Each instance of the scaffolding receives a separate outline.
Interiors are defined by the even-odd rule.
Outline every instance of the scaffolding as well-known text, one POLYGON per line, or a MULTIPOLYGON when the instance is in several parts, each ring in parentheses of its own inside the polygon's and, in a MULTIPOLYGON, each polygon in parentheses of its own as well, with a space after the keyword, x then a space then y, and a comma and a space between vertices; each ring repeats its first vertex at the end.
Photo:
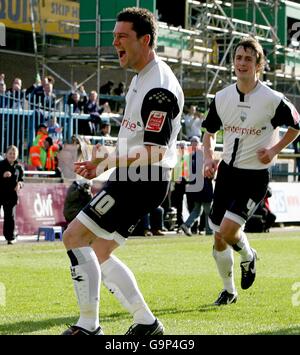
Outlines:
POLYGON ((269 49, 266 55, 267 62, 271 62, 270 71, 264 71, 264 76, 263 80, 274 89, 281 91, 300 104, 300 72, 296 65, 296 58, 300 57, 299 42, 297 46, 287 47, 286 43, 281 43, 278 33, 278 16, 279 6, 286 2, 279 0, 275 0, 259 1, 255 0, 239 1, 232 0, 230 1, 208 0, 200 2, 198 1, 188 0, 188 23, 187 25, 190 30, 194 29, 201 33, 201 37, 205 46, 209 48, 214 42, 214 53, 209 62, 204 62, 202 68, 203 69, 201 82, 205 84, 202 91, 202 95, 205 96, 205 108, 207 108, 210 100, 214 95, 216 91, 231 83, 236 79, 233 74, 233 70, 231 62, 232 54, 234 46, 240 38, 251 35, 260 41, 263 47, 269 49), (280 55, 283 59, 284 64, 287 56, 295 58, 293 65, 287 66, 277 60, 280 55), (246 19, 235 18, 235 14, 238 10, 242 10, 246 19), (261 23, 257 23, 257 15, 259 15, 261 23), (269 16, 266 16, 265 9, 268 9, 269 16))
MULTIPOLYGON (((268 50, 266 54, 268 60, 271 64, 271 70, 264 72, 264 81, 274 89, 283 92, 296 103, 300 106, 300 70, 296 62, 300 55, 299 45, 289 47, 281 41, 278 35, 278 15, 279 7, 285 2, 281 0, 248 0, 244 1, 234 0, 206 0, 202 1, 186 0, 186 28, 175 27, 159 22, 158 55, 172 67, 184 89, 187 103, 195 103, 203 109, 207 109, 211 100, 217 91, 230 84, 236 79, 233 72, 231 59, 234 46, 241 37, 249 35, 255 36, 268 50), (236 18, 235 13, 241 9, 245 19, 236 18), (284 64, 289 57, 289 65, 284 64), (269 16, 264 12, 267 7, 269 16), (256 21, 259 15, 260 22, 256 21)), ((73 88, 74 68, 84 65, 88 65, 94 67, 94 72, 84 80, 78 83, 78 87, 96 76, 97 80, 97 89, 99 93, 102 69, 119 69, 118 59, 113 46, 101 47, 101 37, 111 31, 103 30, 105 22, 115 20, 111 19, 102 19, 98 14, 94 20, 78 20, 73 26, 78 36, 92 34, 95 38, 94 46, 87 47, 78 47, 76 40, 72 37, 67 45, 52 46, 47 43, 46 36, 56 35, 45 31, 46 24, 37 19, 32 18, 33 35, 36 60, 43 74, 48 71, 65 83, 68 87, 73 88), (59 62, 69 66, 71 74, 69 80, 54 70, 52 65, 59 62), (95 23, 95 32, 79 32, 82 23, 91 21, 95 23), (40 21, 41 33, 38 40, 34 30, 36 21, 40 21)), ((127 82, 130 72, 125 71, 123 81, 127 82)), ((100 13, 96 8, 96 14, 100 13)))

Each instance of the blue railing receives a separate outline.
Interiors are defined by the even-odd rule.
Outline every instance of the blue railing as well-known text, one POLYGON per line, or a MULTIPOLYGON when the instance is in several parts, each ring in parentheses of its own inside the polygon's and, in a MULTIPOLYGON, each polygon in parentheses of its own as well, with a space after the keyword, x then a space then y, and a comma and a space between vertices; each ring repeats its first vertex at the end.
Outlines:
MULTIPOLYGON (((8 93, 4 95, 0 95, 0 155, 3 155, 8 145, 15 144, 19 150, 19 158, 23 161, 27 161, 29 148, 35 136, 38 125, 49 121, 51 117, 56 117, 57 122, 62 129, 61 136, 61 140, 65 143, 71 143, 73 135, 77 136, 79 133, 79 120, 90 120, 90 114, 83 114, 73 113, 73 107, 63 103, 63 100, 57 100, 50 98, 46 98, 42 99, 34 95, 26 95, 24 91, 18 94, 12 93, 8 93)), ((114 125, 119 125, 121 120, 121 115, 117 114, 103 113, 100 117, 104 119, 109 119, 114 125)))

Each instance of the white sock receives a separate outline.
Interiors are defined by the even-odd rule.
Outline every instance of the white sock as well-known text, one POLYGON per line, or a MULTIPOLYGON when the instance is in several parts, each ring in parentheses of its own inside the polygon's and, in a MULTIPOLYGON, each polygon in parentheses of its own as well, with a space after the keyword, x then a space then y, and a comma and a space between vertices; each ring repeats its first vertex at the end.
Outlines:
POLYGON ((99 306, 100 292, 101 272, 98 260, 95 253, 91 247, 82 247, 80 248, 72 249, 67 252, 71 262, 71 273, 77 298, 78 303, 80 310, 80 317, 76 325, 93 332, 99 325, 99 306))
POLYGON ((220 276, 223 282, 224 288, 224 289, 228 291, 229 293, 234 294, 236 293, 236 287, 235 289, 233 270, 234 262, 233 251, 232 249, 229 245, 224 251, 216 251, 214 247, 213 252, 213 256, 216 262, 219 273, 220 276))
POLYGON ((240 240, 233 246, 234 250, 235 250, 240 254, 241 258, 241 262, 245 262, 250 261, 253 259, 253 253, 250 247, 246 234, 242 231, 240 231, 240 240))
POLYGON ((101 265, 102 279, 104 284, 108 289, 133 316, 134 320, 134 323, 143 324, 154 324, 155 318, 145 301, 139 289, 134 275, 129 268, 116 257, 112 256, 101 265))

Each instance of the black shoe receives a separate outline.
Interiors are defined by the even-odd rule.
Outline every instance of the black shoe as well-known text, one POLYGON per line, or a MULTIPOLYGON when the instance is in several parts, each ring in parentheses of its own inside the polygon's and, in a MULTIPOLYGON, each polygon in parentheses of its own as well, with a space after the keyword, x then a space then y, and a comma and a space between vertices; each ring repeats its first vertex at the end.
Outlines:
POLYGON ((187 236, 192 236, 192 233, 190 228, 184 223, 180 225, 180 227, 187 236))
POLYGON ((15 244, 16 241, 14 239, 12 240, 8 240, 7 243, 8 245, 12 245, 15 244))
POLYGON ((248 289, 253 283, 255 279, 256 273, 256 266, 257 254, 255 250, 251 249, 253 253, 253 259, 250 261, 242 262, 240 263, 241 271, 241 288, 244 289, 248 289))
POLYGON ((142 336, 147 335, 163 335, 164 333, 164 328, 161 322, 157 319, 156 319, 154 323, 152 325, 148 325, 138 324, 136 323, 131 326, 125 334, 126 335, 142 336))
POLYGON ((85 329, 75 325, 71 325, 73 326, 69 326, 69 328, 60 335, 102 335, 104 334, 100 326, 94 331, 89 331, 85 329))
POLYGON ((232 304, 232 303, 236 303, 237 299, 237 294, 232 294, 227 291, 228 290, 223 290, 219 295, 217 300, 214 303, 214 305, 218 306, 232 304))

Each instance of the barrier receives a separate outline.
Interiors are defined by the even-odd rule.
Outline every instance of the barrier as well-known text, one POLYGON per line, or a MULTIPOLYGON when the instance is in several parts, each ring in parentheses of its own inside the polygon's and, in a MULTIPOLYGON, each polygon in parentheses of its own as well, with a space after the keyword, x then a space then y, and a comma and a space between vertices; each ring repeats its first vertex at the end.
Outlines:
MULTIPOLYGON (((45 97, 43 100, 35 95, 27 94, 24 90, 18 93, 13 93, 0 94, 0 155, 3 154, 7 146, 13 144, 17 146, 19 150, 19 157, 21 161, 27 161, 29 147, 36 134, 36 130, 39 124, 46 121, 55 116, 59 124, 63 129, 61 136, 61 140, 66 143, 71 143, 73 135, 78 136, 79 132, 79 122, 92 119, 89 114, 73 113, 73 107, 64 103, 65 100, 57 100, 45 97)), ((110 113, 104 113, 99 116, 104 121, 108 120, 118 127, 122 118, 121 114, 110 113)))
MULTIPOLYGON (((17 230, 19 235, 37 235, 39 228, 45 226, 65 226, 66 222, 63 213, 63 209, 65 198, 69 184, 65 183, 25 183, 23 189, 21 189, 19 196, 19 202, 16 209, 16 222, 17 230)), ((0 216, 0 233, 2 236, 3 226, 3 209, 1 209, 0 216)))
POLYGON ((300 183, 276 182, 271 182, 270 187, 272 191, 272 197, 269 198, 270 209, 276 216, 276 223, 293 222, 300 222, 300 183))

